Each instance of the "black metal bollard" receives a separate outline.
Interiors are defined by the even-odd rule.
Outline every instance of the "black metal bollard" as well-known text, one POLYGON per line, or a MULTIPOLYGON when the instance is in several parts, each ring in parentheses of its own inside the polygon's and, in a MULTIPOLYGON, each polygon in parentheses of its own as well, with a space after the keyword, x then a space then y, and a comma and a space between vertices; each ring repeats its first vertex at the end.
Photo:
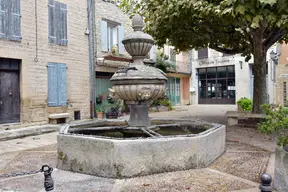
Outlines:
POLYGON ((54 183, 53 179, 51 175, 53 171, 53 168, 47 165, 43 165, 41 171, 42 172, 44 172, 44 187, 46 191, 46 192, 54 190, 54 183), (46 168, 48 169, 45 169, 46 168))
POLYGON ((259 187, 259 188, 261 191, 262 192, 273 192, 273 187, 271 186, 272 182, 272 177, 268 174, 265 173, 261 175, 261 183, 259 187))

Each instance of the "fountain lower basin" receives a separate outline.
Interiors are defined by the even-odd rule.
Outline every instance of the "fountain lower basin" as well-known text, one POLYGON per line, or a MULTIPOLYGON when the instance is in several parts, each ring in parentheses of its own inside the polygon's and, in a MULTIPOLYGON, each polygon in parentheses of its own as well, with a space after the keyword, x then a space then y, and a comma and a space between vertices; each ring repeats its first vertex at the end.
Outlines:
POLYGON ((197 121, 187 120, 153 120, 152 125, 146 128, 132 127, 128 127, 125 122, 118 122, 106 121, 81 124, 66 126, 62 128, 58 137, 58 168, 64 170, 111 178, 125 178, 148 175, 150 174, 189 169, 194 169, 207 167, 225 151, 226 130, 224 125, 206 123, 197 121))

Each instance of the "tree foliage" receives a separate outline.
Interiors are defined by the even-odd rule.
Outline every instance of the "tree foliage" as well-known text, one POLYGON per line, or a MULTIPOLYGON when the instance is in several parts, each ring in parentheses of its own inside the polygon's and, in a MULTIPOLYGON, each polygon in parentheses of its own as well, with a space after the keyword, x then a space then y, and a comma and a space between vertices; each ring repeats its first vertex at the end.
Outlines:
POLYGON ((170 61, 169 60, 169 56, 165 55, 163 51, 159 50, 158 51, 156 56, 156 60, 154 65, 153 66, 157 68, 162 70, 165 73, 171 72, 175 72, 177 67, 176 68, 176 64, 170 61))
POLYGON ((145 30, 154 37, 157 45, 161 46, 168 43, 174 46, 177 51, 183 51, 205 47, 209 47, 220 52, 228 54, 240 54, 248 60, 254 55, 254 94, 253 98, 257 98, 253 103, 253 112, 260 113, 260 106, 265 103, 266 99, 265 77, 266 55, 268 49, 274 44, 279 41, 280 42, 287 39, 288 25, 288 4, 287 0, 140 0, 123 0, 121 5, 122 9, 131 15, 137 13, 141 15, 145 18, 145 30))
POLYGON ((287 145, 288 145, 288 134, 287 130, 288 126, 288 108, 282 106, 278 106, 268 105, 262 105, 262 107, 266 115, 266 117, 264 121, 259 124, 258 127, 261 132, 265 134, 269 134, 276 133, 278 134, 278 139, 277 143, 278 145, 283 147, 287 145))

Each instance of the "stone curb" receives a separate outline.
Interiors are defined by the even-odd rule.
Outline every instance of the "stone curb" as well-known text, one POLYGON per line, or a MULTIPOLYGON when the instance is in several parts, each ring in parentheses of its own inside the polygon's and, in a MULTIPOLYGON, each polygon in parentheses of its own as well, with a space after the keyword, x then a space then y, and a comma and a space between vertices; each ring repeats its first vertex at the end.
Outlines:
POLYGON ((46 133, 55 132, 60 130, 61 125, 45 125, 41 126, 36 126, 24 128, 15 129, 11 130, 0 131, 0 141, 5 141, 13 139, 15 139, 28 136, 38 135, 46 133))

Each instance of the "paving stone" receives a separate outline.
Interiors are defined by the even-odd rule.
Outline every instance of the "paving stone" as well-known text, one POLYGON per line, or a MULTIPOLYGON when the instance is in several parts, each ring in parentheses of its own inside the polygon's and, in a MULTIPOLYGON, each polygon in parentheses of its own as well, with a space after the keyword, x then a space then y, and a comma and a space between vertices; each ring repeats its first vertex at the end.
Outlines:
POLYGON ((54 167, 56 167, 56 163, 57 153, 48 153, 22 152, 5 166, 0 172, 0 174, 3 174, 15 172, 21 172, 26 171, 39 170, 42 166, 43 165, 48 165, 54 167))
POLYGON ((16 139, 5 141, 0 142, 0 154, 19 151, 32 149, 49 145, 56 144, 57 142, 57 137, 58 133, 54 132, 55 133, 50 133, 36 136, 32 136, 16 139), (33 139, 35 138, 40 138, 38 139, 33 139))
POLYGON ((43 147, 35 148, 27 150, 28 151, 48 151, 46 152, 53 151, 57 151, 57 144, 51 144, 53 145, 48 145, 43 147))
POLYGON ((17 152, 13 152, 15 153, 11 153, 1 154, 0 157, 0 173, 1 171, 1 170, 5 168, 7 165, 8 164, 20 153, 17 152))
POLYGON ((255 147, 254 146, 243 143, 227 141, 226 144, 226 150, 229 152, 233 151, 244 152, 269 152, 267 151, 266 150, 261 148, 255 147))
POLYGON ((200 170, 192 170, 175 172, 159 174, 142 177, 130 179, 125 180, 121 186, 118 191, 121 192, 135 192, 133 191, 142 192, 178 192, 190 191, 193 192, 215 192, 217 191, 226 192, 234 190, 252 188, 253 186, 246 183, 217 174, 206 169, 200 170))
POLYGON ((210 168, 218 170, 227 173, 243 178, 256 182, 259 182, 260 175, 263 173, 267 166, 268 160, 269 162, 270 152, 264 151, 258 148, 244 144, 239 143, 235 143, 227 142, 229 150, 234 151, 233 153, 228 151, 225 153, 210 166, 210 168), (242 151, 240 150, 246 150, 249 152, 242 151))
MULTIPOLYGON (((110 179, 102 178, 86 175, 58 170, 54 170, 52 176, 55 182, 55 187, 54 191, 57 192, 110 192, 116 180, 110 179)), ((25 192, 45 192, 44 187, 44 178, 43 174, 37 174, 32 176, 15 178, 10 179, 0 180, 0 188, 2 191, 9 190, 25 192)))

